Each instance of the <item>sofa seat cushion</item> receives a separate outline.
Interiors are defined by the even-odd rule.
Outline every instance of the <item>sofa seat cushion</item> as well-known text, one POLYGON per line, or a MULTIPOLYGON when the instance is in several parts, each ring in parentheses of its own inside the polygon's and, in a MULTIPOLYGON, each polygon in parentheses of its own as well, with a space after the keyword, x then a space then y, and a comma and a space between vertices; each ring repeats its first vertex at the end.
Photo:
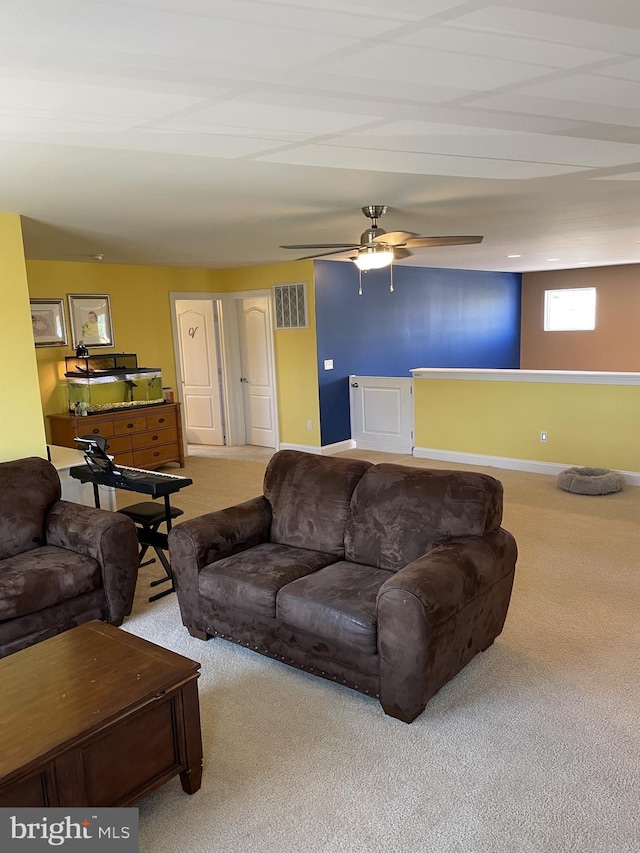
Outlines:
POLYGON ((276 609, 276 597, 280 589, 291 582, 318 571, 336 559, 333 554, 269 543, 264 543, 210 564, 201 571, 199 577, 199 595, 215 601, 220 605, 242 609, 258 615, 274 618, 276 609))
POLYGON ((376 598, 379 589, 390 576, 390 572, 370 566, 343 561, 339 561, 311 575, 292 582, 278 593, 276 613, 277 618, 287 624, 369 654, 375 654, 377 650, 376 598))
POLYGON ((102 584, 101 571, 98 563, 93 559, 68 550, 53 546, 42 546, 0 561, 0 620, 17 618, 75 598, 84 593, 100 588, 102 584))

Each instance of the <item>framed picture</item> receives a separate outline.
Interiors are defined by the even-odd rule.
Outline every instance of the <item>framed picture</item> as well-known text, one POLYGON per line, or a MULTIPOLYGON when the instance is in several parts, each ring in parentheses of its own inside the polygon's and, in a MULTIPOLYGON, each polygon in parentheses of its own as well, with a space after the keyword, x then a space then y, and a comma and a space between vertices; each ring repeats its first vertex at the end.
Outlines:
POLYGON ((68 342, 65 317, 64 304, 62 299, 30 299, 31 314, 35 347, 66 346, 68 342))
POLYGON ((114 346, 110 301, 109 294, 68 294, 73 347, 77 348, 80 344, 89 347, 110 347, 114 346))

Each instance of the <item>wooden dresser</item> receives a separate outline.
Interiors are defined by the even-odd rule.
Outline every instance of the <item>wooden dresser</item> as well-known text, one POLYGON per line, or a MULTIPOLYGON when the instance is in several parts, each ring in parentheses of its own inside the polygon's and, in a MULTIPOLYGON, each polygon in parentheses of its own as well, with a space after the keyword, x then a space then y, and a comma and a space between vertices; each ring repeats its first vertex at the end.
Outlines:
POLYGON ((70 413, 48 415, 52 445, 76 448, 74 438, 83 435, 99 435, 107 438, 107 451, 119 464, 138 468, 153 469, 173 461, 184 467, 184 454, 179 403, 166 403, 121 411, 107 412, 78 417, 70 413))

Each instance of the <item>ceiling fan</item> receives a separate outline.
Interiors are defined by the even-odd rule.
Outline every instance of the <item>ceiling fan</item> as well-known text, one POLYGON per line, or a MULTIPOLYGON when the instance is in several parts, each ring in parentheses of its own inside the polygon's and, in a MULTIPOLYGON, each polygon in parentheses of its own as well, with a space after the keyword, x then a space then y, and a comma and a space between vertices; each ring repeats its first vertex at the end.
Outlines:
POLYGON ((280 248, 300 250, 305 249, 324 249, 328 251, 306 256, 301 260, 341 254, 354 251, 358 253, 351 258, 361 271, 382 268, 412 255, 411 249, 457 245, 476 244, 482 242, 483 236, 451 236, 425 237, 409 231, 397 231, 387 232, 378 225, 378 220, 387 212, 387 205, 368 205, 361 208, 363 214, 371 220, 371 226, 361 234, 359 243, 308 244, 279 246, 280 248))

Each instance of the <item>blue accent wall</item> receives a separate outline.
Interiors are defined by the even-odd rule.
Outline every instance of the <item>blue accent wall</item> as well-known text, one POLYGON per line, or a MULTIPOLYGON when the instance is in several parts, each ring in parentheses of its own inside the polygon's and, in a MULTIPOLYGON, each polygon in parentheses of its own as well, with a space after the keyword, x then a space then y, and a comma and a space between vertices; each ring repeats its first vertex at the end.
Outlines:
POLYGON ((411 368, 430 367, 475 368, 519 368, 520 361, 521 274, 494 272, 394 266, 394 292, 389 291, 390 269, 370 272, 362 276, 363 296, 358 295, 358 271, 354 264, 334 261, 314 261, 321 437, 322 446, 350 439, 349 393, 348 376, 352 374, 375 376, 409 376, 411 368), (335 369, 326 372, 322 366, 325 359, 333 359, 335 369))

